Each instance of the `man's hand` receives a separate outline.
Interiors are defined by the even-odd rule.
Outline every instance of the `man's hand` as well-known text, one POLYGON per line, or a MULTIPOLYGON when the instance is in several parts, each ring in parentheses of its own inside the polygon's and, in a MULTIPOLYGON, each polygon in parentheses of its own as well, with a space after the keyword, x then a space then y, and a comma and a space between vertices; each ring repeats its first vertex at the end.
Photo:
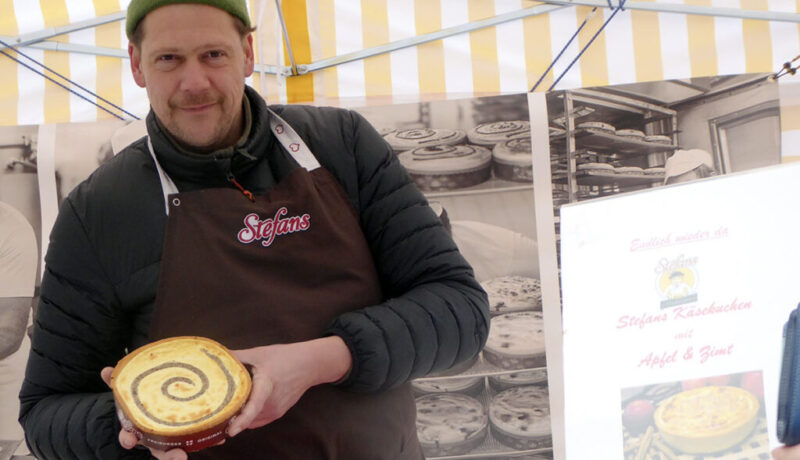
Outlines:
POLYGON ((261 427, 283 416, 300 398, 310 387, 320 384, 335 382, 344 377, 348 372, 352 363, 350 352, 343 340, 338 335, 297 343, 273 345, 233 351, 234 356, 243 363, 251 366, 253 386, 248 401, 239 415, 231 424, 228 430, 229 436, 234 436, 245 429, 261 427))
MULTIPOLYGON (((159 460, 187 460, 188 458, 187 453, 180 449, 172 449, 168 451, 164 451, 148 448, 150 451, 152 456, 159 460)), ((124 429, 120 431, 118 438, 121 445, 126 449, 132 449, 140 442, 135 433, 126 431, 124 429)), ((110 386, 110 381, 113 370, 113 367, 106 367, 101 372, 101 376, 105 383, 110 386)))
POLYGON ((800 445, 793 446, 784 446, 777 448, 772 451, 772 455, 775 460, 800 460, 800 445))

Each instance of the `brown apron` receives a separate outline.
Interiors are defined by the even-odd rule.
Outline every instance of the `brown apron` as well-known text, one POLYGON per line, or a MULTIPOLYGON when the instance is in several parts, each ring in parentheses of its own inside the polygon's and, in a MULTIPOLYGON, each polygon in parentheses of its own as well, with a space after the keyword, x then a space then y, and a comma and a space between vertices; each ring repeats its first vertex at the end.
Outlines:
MULTIPOLYGON (((180 193, 158 163, 168 218, 157 297, 151 327, 151 340, 173 336, 196 335, 215 339, 233 350, 319 338, 333 319, 343 313, 383 301, 375 266, 355 212, 337 180, 320 165, 296 133, 275 114, 271 113, 271 129, 288 153, 300 164, 265 196, 257 196, 253 202, 236 189, 219 188, 180 193)), ((408 384, 376 394, 355 394, 327 384, 311 388, 282 418, 261 428, 245 431, 221 445, 189 455, 197 459, 347 459, 422 459, 416 433, 414 400, 408 384)))

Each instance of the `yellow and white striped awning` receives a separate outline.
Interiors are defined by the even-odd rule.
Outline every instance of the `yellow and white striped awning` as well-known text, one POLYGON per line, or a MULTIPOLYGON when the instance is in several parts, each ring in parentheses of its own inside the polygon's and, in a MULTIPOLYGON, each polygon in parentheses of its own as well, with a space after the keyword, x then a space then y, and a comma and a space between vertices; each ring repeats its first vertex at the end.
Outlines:
MULTIPOLYGON (((573 6, 539 3, 527 0, 283 0, 282 9, 291 48, 285 46, 275 0, 249 0, 251 15, 259 26, 257 37, 257 63, 260 70, 249 82, 272 102, 348 105, 382 104, 433 98, 519 93, 530 90, 583 22, 585 26, 536 89, 547 90, 613 13, 620 0, 591 0, 570 2, 573 6), (290 69, 292 57, 297 75, 274 75, 290 69), (351 55, 363 50, 376 55, 365 58, 351 55)), ((774 71, 800 52, 799 3, 794 0, 661 0, 660 2, 628 1, 559 83, 557 88, 583 87, 726 74, 774 71)), ((139 117, 149 108, 144 91, 133 83, 125 56, 127 44, 121 19, 129 0, 0 0, 0 39, 13 44, 20 40, 30 42, 19 51, 139 117), (86 28, 75 27, 102 18, 118 18, 108 23, 86 28)), ((5 56, 0 54, 0 125, 19 125, 104 119, 113 116, 5 56)), ((38 69, 12 49, 2 51, 38 69)))

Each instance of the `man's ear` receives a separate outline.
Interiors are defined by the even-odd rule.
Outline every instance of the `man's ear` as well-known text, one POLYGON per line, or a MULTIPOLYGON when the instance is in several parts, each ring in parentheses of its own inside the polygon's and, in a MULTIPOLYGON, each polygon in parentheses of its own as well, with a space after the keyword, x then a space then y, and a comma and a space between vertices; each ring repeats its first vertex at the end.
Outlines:
POLYGON ((130 64, 132 73, 134 80, 138 86, 144 88, 146 87, 144 75, 141 68, 141 58, 140 51, 133 44, 129 43, 128 49, 128 53, 130 58, 130 64))
POLYGON ((247 35, 244 45, 245 61, 245 77, 251 76, 254 71, 254 56, 253 37, 253 33, 247 35))

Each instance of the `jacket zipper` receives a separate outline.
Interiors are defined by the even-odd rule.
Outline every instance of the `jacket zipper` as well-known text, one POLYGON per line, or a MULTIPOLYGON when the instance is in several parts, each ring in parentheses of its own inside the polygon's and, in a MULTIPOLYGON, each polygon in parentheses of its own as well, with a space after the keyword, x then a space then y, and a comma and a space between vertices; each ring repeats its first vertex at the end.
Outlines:
POLYGON ((229 182, 236 186, 246 197, 250 199, 251 203, 255 201, 253 193, 243 187, 236 179, 232 172, 229 171, 227 174, 227 178, 229 182))

